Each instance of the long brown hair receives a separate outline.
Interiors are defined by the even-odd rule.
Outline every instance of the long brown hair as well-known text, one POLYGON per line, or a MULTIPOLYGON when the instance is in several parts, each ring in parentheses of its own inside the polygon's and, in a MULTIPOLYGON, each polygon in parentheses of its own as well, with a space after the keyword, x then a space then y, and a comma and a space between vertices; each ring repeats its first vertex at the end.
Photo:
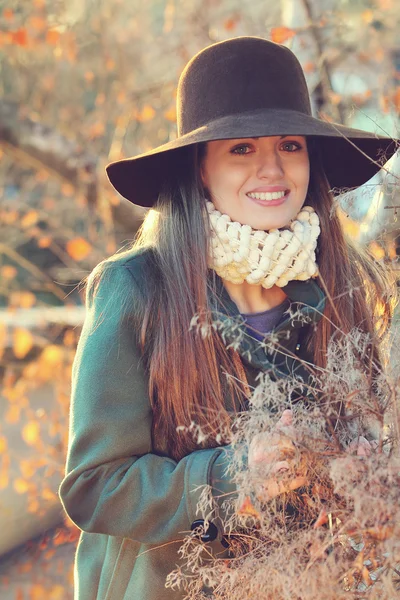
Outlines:
MULTIPOLYGON (((139 316, 138 333, 149 369, 149 391, 153 409, 153 440, 165 440, 168 454, 177 460, 198 447, 191 431, 176 432, 178 426, 188 427, 195 421, 207 436, 229 425, 230 419, 224 400, 228 391, 236 408, 240 407, 240 394, 246 393, 243 364, 237 353, 225 346, 218 332, 209 326, 207 335, 200 335, 190 327, 193 316, 198 314, 205 326, 212 324, 207 292, 216 293, 207 266, 209 232, 199 167, 206 154, 207 144, 198 144, 185 149, 179 171, 169 177, 159 195, 155 208, 148 212, 129 252, 133 249, 152 248, 153 266, 146 275, 146 284, 139 299, 135 297, 135 310, 139 316), (244 382, 242 388, 232 385, 228 381, 244 382), (222 372, 230 374, 232 378, 226 378, 222 372)), ((324 314, 315 331, 309 334, 308 347, 315 365, 325 367, 327 344, 332 335, 345 335, 355 326, 372 335, 373 358, 379 363, 379 343, 391 322, 392 304, 388 295, 388 280, 382 267, 369 256, 345 239, 341 224, 333 206, 334 199, 319 158, 317 143, 307 139, 310 158, 310 183, 306 203, 316 207, 321 223, 318 256, 320 274, 319 281, 328 298, 324 314)), ((205 446, 218 445, 215 435, 206 440, 205 446)))

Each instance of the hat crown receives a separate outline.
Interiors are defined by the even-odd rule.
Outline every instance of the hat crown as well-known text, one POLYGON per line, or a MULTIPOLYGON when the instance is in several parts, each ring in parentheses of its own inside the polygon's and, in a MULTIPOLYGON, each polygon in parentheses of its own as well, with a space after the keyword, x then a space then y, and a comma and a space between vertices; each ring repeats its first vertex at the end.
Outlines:
POLYGON ((177 92, 177 123, 178 137, 205 126, 217 119, 232 115, 270 109, 285 109, 311 115, 310 98, 304 74, 298 59, 291 50, 284 46, 259 37, 242 36, 213 44, 200 51, 187 63, 180 76, 177 92))

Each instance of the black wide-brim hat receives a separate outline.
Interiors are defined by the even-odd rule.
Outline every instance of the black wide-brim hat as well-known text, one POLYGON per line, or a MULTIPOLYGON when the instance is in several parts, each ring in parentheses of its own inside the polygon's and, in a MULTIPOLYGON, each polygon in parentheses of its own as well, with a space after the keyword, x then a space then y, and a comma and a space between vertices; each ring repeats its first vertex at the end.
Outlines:
POLYGON ((309 93, 302 68, 294 53, 285 46, 254 36, 241 36, 210 45, 196 54, 187 64, 180 75, 177 91, 177 138, 140 155, 112 162, 106 166, 107 175, 114 188, 124 197, 133 203, 145 207, 150 207, 156 202, 163 180, 184 166, 185 148, 190 145, 213 140, 285 135, 301 135, 318 139, 318 149, 331 188, 354 188, 368 181, 397 150, 397 140, 391 138, 325 121, 312 116, 309 93))

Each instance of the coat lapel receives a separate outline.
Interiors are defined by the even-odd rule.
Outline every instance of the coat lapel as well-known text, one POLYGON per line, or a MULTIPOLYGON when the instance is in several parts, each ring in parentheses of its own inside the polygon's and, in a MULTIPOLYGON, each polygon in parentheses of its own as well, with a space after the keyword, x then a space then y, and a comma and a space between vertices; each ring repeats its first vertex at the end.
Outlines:
POLYGON ((264 345, 247 333, 243 318, 240 313, 237 306, 230 297, 220 277, 214 273, 213 282, 215 293, 210 296, 214 324, 218 329, 226 345, 235 348, 243 360, 248 366, 260 371, 268 371, 279 377, 286 376, 290 374, 300 374, 300 361, 286 355, 289 352, 295 354, 301 358, 302 354, 301 341, 306 329, 320 320, 325 306, 325 295, 314 279, 303 281, 291 281, 283 289, 291 301, 290 312, 286 312, 281 320, 268 337, 264 345))

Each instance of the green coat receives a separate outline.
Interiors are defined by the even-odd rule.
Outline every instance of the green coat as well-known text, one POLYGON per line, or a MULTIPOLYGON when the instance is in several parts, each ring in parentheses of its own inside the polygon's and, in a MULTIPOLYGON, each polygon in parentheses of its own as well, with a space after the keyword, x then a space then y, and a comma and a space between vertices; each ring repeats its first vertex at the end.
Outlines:
MULTIPOLYGON (((151 437, 152 414, 148 394, 148 377, 128 319, 135 307, 130 301, 149 268, 147 250, 125 253, 114 260, 103 261, 90 273, 86 294, 87 312, 73 365, 69 439, 65 475, 59 489, 62 506, 70 518, 81 530, 75 561, 75 600, 179 600, 185 595, 164 587, 166 576, 180 563, 177 551, 196 517, 196 505, 199 499, 199 486, 210 484, 215 491, 215 496, 235 492, 235 485, 224 475, 229 455, 229 446, 194 451, 178 462, 155 451, 151 437), (93 280, 100 270, 103 274, 96 294, 93 298, 93 280)), ((324 295, 314 280, 290 282, 285 290, 291 300, 306 303, 299 309, 313 321, 317 321, 324 305, 324 295)), ((250 384, 260 371, 275 368, 264 349, 256 349, 257 341, 246 337, 239 348, 250 384)), ((300 354, 299 335, 304 329, 304 322, 287 319, 279 328, 283 335, 282 345, 300 354)), ((227 319, 240 313, 220 282, 221 299, 227 307, 222 316, 227 319)), ((298 360, 282 361, 279 366, 279 376, 299 368, 298 360)), ((222 552, 221 533, 211 544, 214 551, 222 552)))

